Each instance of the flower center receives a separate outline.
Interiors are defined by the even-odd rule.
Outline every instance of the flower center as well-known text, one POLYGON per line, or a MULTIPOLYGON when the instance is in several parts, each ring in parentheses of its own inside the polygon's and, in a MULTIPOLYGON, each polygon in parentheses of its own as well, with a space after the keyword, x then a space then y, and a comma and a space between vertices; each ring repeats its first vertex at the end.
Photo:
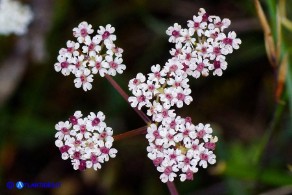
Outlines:
POLYGON ((155 72, 154 74, 156 78, 160 78, 161 77, 160 72, 155 72))
POLYGON ((221 65, 220 61, 216 61, 215 59, 214 64, 215 69, 217 69, 221 67, 220 65, 221 65))
POLYGON ((171 65, 170 67, 170 71, 175 72, 178 68, 178 66, 176 65, 171 65))
POLYGON ((208 155, 203 153, 200 154, 200 159, 203 160, 207 161, 208 159, 208 155))
POLYGON ((114 62, 110 62, 109 64, 111 68, 116 69, 118 66, 118 64, 114 62))
POLYGON ((203 138, 206 133, 204 130, 200 130, 197 134, 197 135, 199 138, 203 138))
POLYGON ((144 95, 142 95, 137 98, 138 102, 144 102, 146 98, 144 95))
POLYGON ((155 87, 153 84, 150 84, 148 87, 149 90, 152 91, 156 88, 155 87))
POLYGON ((101 147, 100 150, 103 154, 109 154, 109 149, 105 147, 101 147))
POLYGON ((92 154, 90 158, 93 164, 97 163, 98 162, 97 157, 96 155, 92 154))
POLYGON ((96 62, 95 67, 99 70, 101 67, 101 63, 100 62, 96 62))
POLYGON ((93 44, 92 42, 88 47, 89 52, 90 51, 94 50, 95 46, 94 42, 93 44))
POLYGON ((170 123, 170 128, 175 129, 176 123, 174 120, 170 123))
POLYGON ((62 130, 61 131, 64 135, 68 135, 69 133, 69 129, 68 129, 64 127, 60 129, 62 130))
POLYGON ((77 118, 74 116, 70 116, 69 121, 74 125, 78 124, 77 123, 77 118))
POLYGON ((202 72, 202 70, 203 70, 205 65, 203 64, 205 63, 199 63, 196 69, 197 71, 202 72))
POLYGON ((177 99, 183 101, 185 99, 185 95, 183 93, 178 93, 177 98, 177 99))
POLYGON ((86 131, 86 126, 85 125, 81 125, 80 127, 80 131, 83 135, 86 131))
POLYGON ((168 93, 168 94, 165 95, 165 97, 169 100, 173 99, 172 98, 172 95, 168 93))
POLYGON ((81 75, 80 78, 81 82, 84 83, 87 81, 86 78, 86 76, 85 75, 81 75))
POLYGON ((155 166, 158 166, 162 163, 163 159, 162 157, 159 157, 155 159, 154 158, 153 162, 155 166))
POLYGON ((220 28, 223 24, 221 21, 219 23, 218 21, 215 25, 216 28, 220 28))
POLYGON ((74 151, 73 158, 76 159, 80 159, 80 154, 81 156, 80 152, 76 151, 75 153, 74 151))
POLYGON ((100 123, 100 119, 98 118, 96 118, 92 120, 92 126, 96 126, 100 123))
POLYGON ((140 83, 138 79, 134 79, 133 82, 134 85, 138 85, 140 83))
POLYGON ((67 50, 68 51, 66 52, 73 53, 74 50, 73 47, 68 47, 67 50))
POLYGON ((202 17, 202 21, 204 22, 208 21, 208 18, 209 16, 206 12, 202 17))
POLYGON ((80 160, 79 169, 81 171, 85 170, 86 168, 86 161, 84 160, 80 160))
POLYGON ((105 31, 102 36, 103 41, 104 40, 107 39, 110 35, 111 34, 107 31, 105 31))
POLYGON ((215 47, 213 48, 213 52, 216 56, 217 55, 221 54, 220 48, 219 47, 215 47))
POLYGON ((105 139, 107 137, 107 133, 106 132, 102 132, 100 135, 100 136, 101 139, 105 139))
POLYGON ((157 130, 153 132, 153 134, 156 139, 160 137, 160 135, 158 131, 157 130))
POLYGON ((68 152, 68 151, 70 148, 71 147, 67 145, 63 145, 63 146, 59 148, 59 149, 61 153, 68 152))
POLYGON ((67 61, 61 63, 61 68, 67 68, 69 64, 67 61))
POLYGON ((183 71, 185 71, 190 67, 186 64, 185 63, 181 64, 183 65, 183 71))
POLYGON ((82 37, 88 36, 86 35, 88 34, 86 29, 84 28, 80 30, 80 33, 82 37))
POLYGON ((178 32, 180 31, 175 30, 172 32, 172 36, 177 37, 178 37, 180 33, 178 32))
POLYGON ((201 23, 195 22, 194 23, 194 28, 199 28, 200 24, 201 23))
POLYGON ((189 131, 190 130, 186 129, 185 130, 183 133, 184 136, 188 136, 189 135, 189 131))
POLYGON ((224 44, 228 45, 232 45, 233 40, 230 38, 224 38, 223 41, 224 44))
POLYGON ((206 142, 208 143, 204 143, 206 144, 204 145, 207 149, 214 150, 215 150, 216 144, 211 142, 206 142))
POLYGON ((167 166, 164 171, 164 174, 168 176, 169 175, 172 173, 172 167, 171 166, 167 166))
POLYGON ((184 160, 185 165, 186 164, 190 164, 190 159, 186 157, 184 160))

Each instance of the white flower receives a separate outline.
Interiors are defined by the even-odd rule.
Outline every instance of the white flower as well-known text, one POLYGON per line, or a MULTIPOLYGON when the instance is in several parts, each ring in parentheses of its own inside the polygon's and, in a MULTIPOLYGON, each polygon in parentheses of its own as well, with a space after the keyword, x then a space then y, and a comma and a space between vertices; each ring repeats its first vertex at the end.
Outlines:
POLYGON ((220 56, 217 57, 212 64, 209 65, 209 69, 211 70, 215 70, 213 72, 214 77, 215 75, 222 76, 223 72, 223 69, 224 71, 227 67, 227 62, 225 60, 225 56, 220 55, 220 56))
POLYGON ((175 99, 176 95, 176 93, 175 88, 171 87, 164 89, 164 93, 160 94, 159 95, 160 99, 163 103, 163 107, 167 109, 168 109, 176 103, 175 99))
POLYGON ((1 0, 0 3, 0 34, 7 35, 11 34, 22 35, 26 33, 28 29, 27 29, 29 24, 33 19, 33 14, 29 6, 21 4, 19 1, 9 0, 1 0))
POLYGON ((113 57, 108 55, 104 58, 107 60, 102 62, 102 66, 107 69, 108 69, 108 74, 114 76, 116 75, 116 73, 122 74, 123 72, 126 68, 126 67, 123 63, 122 65, 123 60, 122 58, 116 57, 113 59, 113 57))
POLYGON ((183 89, 189 88, 189 84, 188 83, 189 79, 187 78, 187 74, 184 74, 180 75, 175 75, 175 77, 173 78, 169 78, 167 82, 168 85, 174 88, 179 88, 177 87, 185 88, 183 89))
POLYGON ((115 30, 116 29, 109 24, 108 23, 105 27, 101 26, 100 26, 98 31, 97 29, 98 35, 96 35, 96 38, 100 40, 104 41, 105 44, 108 49, 111 49, 113 41, 117 40, 116 39, 116 35, 113 34, 115 30))
POLYGON ((204 59, 200 56, 198 56, 198 58, 196 60, 196 65, 197 63, 195 70, 193 72, 192 76, 195 78, 199 78, 201 75, 206 77, 207 76, 209 75, 209 69, 208 71, 209 65, 210 67, 209 61, 208 59, 204 59))
POLYGON ((194 29, 192 28, 188 29, 181 29, 180 33, 181 35, 181 37, 179 37, 179 41, 183 43, 188 45, 189 46, 195 43, 196 39, 193 37, 194 33, 194 29))
POLYGON ((65 56, 59 55, 58 57, 58 61, 60 62, 55 63, 54 66, 56 71, 59 72, 61 71, 64 76, 68 76, 70 73, 70 69, 68 68, 72 65, 70 63, 65 56))
POLYGON ((76 88, 80 88, 82 86, 84 91, 90 90, 92 89, 92 85, 91 82, 93 82, 93 78, 92 78, 93 76, 90 71, 89 69, 85 68, 84 69, 78 70, 77 70, 75 75, 76 77, 76 79, 74 79, 75 86, 76 88))
POLYGON ((63 139, 67 140, 70 136, 70 133, 72 125, 67 121, 66 122, 60 121, 59 123, 55 125, 55 129, 58 131, 55 135, 55 137, 61 140, 63 139))
POLYGON ((87 118, 81 119, 83 118, 80 118, 76 121, 78 121, 76 125, 73 126, 74 130, 73 130, 69 133, 73 136, 77 136, 75 137, 80 140, 84 138, 88 139, 91 135, 91 133, 87 130, 86 125, 88 121, 88 119, 87 118))
POLYGON ((197 138, 203 139, 205 141, 203 142, 208 142, 208 138, 209 139, 212 137, 211 134, 213 131, 211 127, 210 128, 210 124, 207 124, 205 125, 201 123, 199 123, 196 127, 197 134, 197 138))
POLYGON ((108 53, 106 54, 111 56, 115 55, 117 57, 122 57, 123 49, 115 46, 114 44, 110 49, 109 47, 106 53, 108 53))
POLYGON ((158 130, 156 125, 155 124, 151 124, 147 129, 147 131, 146 138, 147 138, 149 142, 153 142, 154 140, 161 137, 158 130))
POLYGON ((170 110, 166 108, 162 108, 161 112, 156 113, 158 114, 153 114, 153 120, 156 122, 166 121, 170 121, 177 115, 174 112, 174 110, 170 110))
POLYGON ((194 20, 189 20, 188 23, 188 27, 193 31, 197 32, 198 36, 201 37, 203 33, 205 28, 206 28, 207 24, 207 23, 202 21, 203 17, 199 15, 200 16, 195 16, 194 14, 193 19, 194 20))
POLYGON ((239 49, 239 45, 241 44, 241 40, 238 38, 236 38, 236 33, 233 31, 232 31, 228 33, 228 35, 227 37, 224 33, 220 33, 218 37, 218 41, 219 40, 223 41, 221 43, 221 47, 225 49, 226 52, 225 55, 229 53, 232 53, 233 51, 233 49, 239 49))
POLYGON ((168 181, 172 182, 177 175, 175 172, 179 172, 178 171, 177 165, 171 165, 170 161, 164 160, 161 165, 162 166, 158 166, 157 169, 159 172, 163 172, 162 173, 160 176, 161 181, 164 183, 168 182, 168 181))
POLYGON ((163 78, 167 75, 166 74, 162 69, 161 71, 161 66, 158 64, 156 65, 151 66, 151 69, 152 73, 149 73, 148 76, 148 80, 153 81, 155 81, 157 83, 164 84, 165 82, 165 78, 163 78))
POLYGON ((169 42, 174 43, 178 42, 180 36, 181 26, 176 23, 175 22, 174 26, 171 26, 167 29, 166 34, 170 36, 169 38, 169 42))
POLYGON ((150 116, 157 114, 161 112, 163 107, 162 106, 159 102, 153 101, 153 103, 149 102, 147 102, 149 103, 145 106, 149 108, 147 111, 147 115, 150 116))
POLYGON ((136 76, 136 78, 130 80, 128 85, 129 89, 129 90, 133 91, 137 91, 137 89, 140 89, 145 88, 140 86, 143 85, 146 79, 146 78, 142 73, 138 73, 136 76))
POLYGON ((90 57, 95 57, 98 53, 99 55, 100 49, 101 51, 101 46, 93 40, 92 41, 89 36, 85 38, 85 40, 84 44, 85 44, 82 48, 82 52, 90 57))
POLYGON ((78 42, 81 43, 85 41, 86 37, 88 37, 90 36, 88 35, 93 33, 92 25, 87 23, 87 22, 84 21, 82 22, 78 25, 78 27, 73 28, 73 36, 77 38, 78 42))
POLYGON ((214 164, 216 161, 216 156, 212 153, 214 152, 210 151, 207 149, 203 147, 200 147, 199 152, 200 150, 199 156, 200 160, 198 164, 200 166, 204 168, 207 168, 208 163, 210 164, 214 164))
POLYGON ((71 55, 75 56, 78 56, 79 54, 79 52, 77 51, 80 45, 79 43, 76 43, 73 41, 68 40, 66 44, 67 48, 64 48, 60 49, 59 54, 64 56, 70 59, 73 56, 71 55))
POLYGON ((104 66, 103 68, 102 61, 103 61, 102 56, 97 55, 93 58, 95 59, 90 61, 88 66, 91 66, 92 68, 91 70, 93 74, 95 74, 100 73, 98 74, 102 77, 106 76, 104 75, 107 74, 107 70, 104 66))
POLYGON ((174 135, 175 137, 176 131, 173 129, 162 128, 160 125, 159 132, 161 138, 156 139, 155 144, 163 146, 164 148, 168 148, 170 146, 175 146, 174 135))
POLYGON ((228 28, 231 23, 231 21, 229 19, 225 18, 221 21, 221 18, 217 16, 210 16, 210 18, 214 21, 208 25, 208 28, 211 29, 218 28, 222 31, 226 28, 228 28))
POLYGON ((184 89, 180 87, 179 87, 175 89, 176 95, 174 99, 172 100, 177 107, 180 108, 183 106, 183 102, 184 103, 188 105, 193 101, 193 99, 190 95, 191 91, 192 90, 188 88, 184 89))
POLYGON ((100 111, 95 114, 94 112, 90 112, 90 115, 88 117, 89 120, 87 122, 87 128, 91 131, 97 130, 98 132, 102 132, 106 126, 105 121, 104 123, 105 117, 105 116, 103 112, 100 111))
POLYGON ((170 73, 170 76, 180 75, 183 74, 184 71, 183 70, 184 67, 177 58, 171 58, 173 59, 169 59, 165 64, 165 65, 163 69, 166 73, 170 73))
POLYGON ((139 110, 141 110, 142 107, 149 103, 149 101, 152 97, 151 93, 147 92, 143 92, 142 90, 138 90, 134 92, 135 97, 132 96, 128 98, 128 100, 131 104, 132 107, 137 107, 137 105, 139 110))

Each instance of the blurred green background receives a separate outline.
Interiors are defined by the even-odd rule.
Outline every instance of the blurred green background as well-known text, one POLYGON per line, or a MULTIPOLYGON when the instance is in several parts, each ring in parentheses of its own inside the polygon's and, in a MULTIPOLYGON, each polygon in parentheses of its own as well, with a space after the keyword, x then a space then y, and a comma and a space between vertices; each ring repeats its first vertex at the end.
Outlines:
MULTIPOLYGON (((76 89, 73 82, 74 76, 65 77, 54 71, 54 65, 60 48, 65 46, 67 40, 73 40, 72 29, 82 21, 87 21, 96 29, 101 25, 112 24, 116 29, 117 45, 124 49, 123 59, 128 68, 123 74, 113 78, 127 91, 128 81, 139 72, 148 73, 152 64, 164 64, 170 56, 169 49, 174 46, 168 43, 165 30, 176 21, 186 28, 187 22, 202 6, 209 14, 231 19, 230 30, 235 30, 242 41, 241 48, 228 57, 228 68, 221 77, 210 77, 190 80, 194 100, 191 105, 177 111, 182 116, 191 116, 194 123, 210 123, 219 139, 216 151, 217 163, 206 170, 201 169, 195 176, 193 181, 180 183, 178 177, 175 182, 180 194, 292 194, 292 141, 292 105, 292 67, 291 63, 292 43, 291 29, 282 26, 282 39, 278 39, 277 24, 277 0, 262 1, 262 6, 270 24, 275 42, 280 44, 280 54, 278 66, 273 69, 267 57, 263 32, 252 0, 239 1, 225 0, 122 0, 57 0, 25 0, 31 7, 35 15, 34 20, 25 36, 0 36, 0 85, 1 89, 0 100, 0 194, 128 194, 169 194, 167 186, 160 181, 159 174, 147 156, 147 141, 143 135, 113 143, 119 152, 117 157, 104 164, 103 168, 97 172, 89 170, 82 172, 74 171, 69 160, 62 160, 58 148, 54 145, 55 125, 58 121, 65 120, 77 110, 81 110, 86 115, 91 111, 103 111, 106 116, 106 123, 114 129, 114 135, 143 126, 143 122, 123 99, 110 85, 105 78, 95 77, 92 90, 85 93, 82 89, 76 89), (63 187, 56 189, 6 189, 6 181, 20 181, 31 182, 61 182, 63 187), (277 100, 276 92, 282 85, 278 83, 280 63, 287 54, 283 91, 277 100)), ((283 1, 288 9, 292 5, 292 0, 283 1)), ((287 17, 292 19, 292 11, 287 9, 287 17)))

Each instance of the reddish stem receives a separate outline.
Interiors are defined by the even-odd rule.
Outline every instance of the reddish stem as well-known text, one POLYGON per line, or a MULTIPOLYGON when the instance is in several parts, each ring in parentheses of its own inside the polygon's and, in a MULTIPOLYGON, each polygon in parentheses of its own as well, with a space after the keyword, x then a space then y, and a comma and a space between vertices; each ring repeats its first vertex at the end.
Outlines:
POLYGON ((178 192, 174 183, 169 181, 169 182, 166 183, 171 195, 178 195, 178 192))
POLYGON ((147 126, 142 126, 144 127, 141 127, 137 129, 133 130, 120 134, 113 136, 114 140, 116 141, 124 139, 135 136, 141 134, 145 134, 147 131, 147 126))
MULTIPOLYGON (((106 78, 110 83, 120 94, 129 104, 128 100, 129 96, 128 95, 118 84, 111 76, 106 74, 105 76, 106 78)), ((151 121, 142 111, 137 109, 138 108, 133 108, 138 115, 143 119, 146 124, 151 123, 151 121)))

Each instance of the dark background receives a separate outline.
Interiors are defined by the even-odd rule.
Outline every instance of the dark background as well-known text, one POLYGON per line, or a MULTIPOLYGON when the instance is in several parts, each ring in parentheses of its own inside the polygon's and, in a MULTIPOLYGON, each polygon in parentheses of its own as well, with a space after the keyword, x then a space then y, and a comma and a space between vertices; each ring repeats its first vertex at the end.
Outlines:
MULTIPOLYGON (((256 12, 254 1, 210 0, 121 0, 57 0, 27 0, 22 2, 30 5, 35 16, 26 35, 19 37, 13 35, 0 37, 0 73, 1 77, 0 112, 0 194, 146 194, 168 194, 168 188, 159 180, 159 174, 147 156, 147 141, 143 135, 115 142, 114 147, 118 149, 117 157, 104 164, 101 170, 97 171, 88 170, 83 172, 73 170, 71 162, 62 160, 59 150, 55 145, 55 132, 54 125, 59 121, 64 121, 77 110, 81 110, 86 116, 89 112, 103 111, 106 116, 106 123, 114 129, 114 135, 144 126, 143 122, 124 100, 104 78, 94 76, 93 90, 86 92, 73 86, 74 76, 65 77, 54 71, 54 65, 60 48, 65 46, 67 40, 73 40, 72 29, 83 21, 88 21, 96 29, 101 25, 112 24, 116 29, 117 45, 124 49, 123 59, 128 69, 122 74, 113 78, 127 91, 128 81, 139 72, 148 73, 152 64, 164 64, 170 56, 169 51, 172 47, 165 32, 168 27, 176 22, 186 28, 187 22, 202 6, 209 14, 231 19, 232 23, 229 29, 235 30, 242 41, 241 48, 227 57, 228 68, 221 77, 210 77, 190 80, 194 102, 177 111, 182 116, 191 116, 194 123, 210 123, 219 139, 216 151, 217 163, 205 170, 200 169, 192 181, 180 183, 177 177, 176 184, 180 194, 257 194, 263 192, 273 193, 273 190, 291 190, 287 185, 292 184, 291 163, 292 165, 291 142, 292 135, 291 112, 291 83, 285 83, 280 101, 276 101, 275 92, 278 87, 278 70, 273 68, 267 58, 263 34, 256 12), (18 189, 7 190, 6 181, 20 181, 27 182, 61 182, 63 187, 56 189, 18 189)), ((262 4, 271 24, 275 21, 275 1, 264 1, 262 4)), ((283 51, 291 52, 291 31, 283 29, 283 51)), ((287 82, 291 81, 291 67, 287 74, 287 82)), ((291 1, 287 0, 287 7, 291 6, 291 1)), ((275 34, 275 24, 271 29, 275 34)), ((289 18, 291 10, 287 10, 289 18)))

